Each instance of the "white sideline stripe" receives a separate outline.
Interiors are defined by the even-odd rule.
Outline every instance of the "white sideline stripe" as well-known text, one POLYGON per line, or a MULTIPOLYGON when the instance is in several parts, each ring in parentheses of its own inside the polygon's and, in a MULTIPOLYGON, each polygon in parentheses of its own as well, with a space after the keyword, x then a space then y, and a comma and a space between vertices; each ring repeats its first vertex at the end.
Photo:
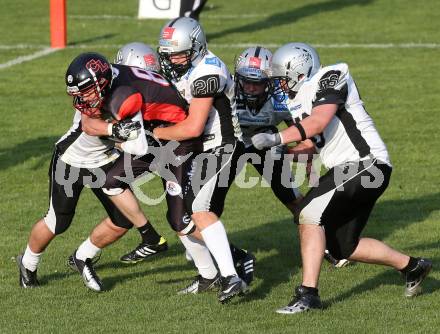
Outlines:
MULTIPOLYGON (((125 20, 136 20, 139 18, 136 16, 132 16, 110 15, 70 15, 67 17, 72 19, 95 20, 106 20, 104 19, 112 20, 116 19, 125 20)), ((236 14, 210 15, 206 15, 202 14, 201 17, 203 19, 240 19, 257 18, 270 17, 266 14, 260 14, 254 13, 256 14, 236 14)))
MULTIPOLYGON (((373 49, 412 48, 435 49, 440 48, 440 43, 410 43, 340 43, 318 44, 313 44, 311 45, 317 48, 330 48, 328 49, 337 48, 358 48, 373 49)), ((259 44, 268 48, 276 48, 281 46, 284 44, 264 43, 208 43, 209 48, 247 48, 259 44)), ((0 45, 0 50, 32 49, 38 49, 45 48, 46 50, 38 51, 49 53, 60 49, 50 49, 47 45, 29 44, 17 44, 15 45, 0 45)), ((96 45, 82 44, 67 46, 68 49, 118 49, 123 45, 109 44, 96 45)))
POLYGON ((0 70, 3 69, 25 62, 33 60, 37 58, 43 57, 54 52, 55 52, 61 49, 51 48, 49 48, 49 47, 42 50, 41 50, 29 55, 23 56, 18 57, 12 60, 2 64, 0 64, 0 70))

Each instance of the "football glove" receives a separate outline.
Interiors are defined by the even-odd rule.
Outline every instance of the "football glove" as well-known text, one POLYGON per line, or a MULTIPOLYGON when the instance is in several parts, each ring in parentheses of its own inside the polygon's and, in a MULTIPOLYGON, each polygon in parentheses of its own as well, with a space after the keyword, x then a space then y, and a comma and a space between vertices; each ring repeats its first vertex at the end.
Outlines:
POLYGON ((129 119, 126 119, 113 124, 109 124, 111 125, 111 131, 110 136, 117 140, 122 141, 133 140, 137 138, 140 132, 141 126, 140 122, 136 121, 133 121, 129 119))
POLYGON ((266 133, 261 133, 254 135, 251 139, 252 143, 256 149, 260 150, 264 150, 263 149, 279 145, 281 144, 281 138, 279 133, 270 134, 266 133))

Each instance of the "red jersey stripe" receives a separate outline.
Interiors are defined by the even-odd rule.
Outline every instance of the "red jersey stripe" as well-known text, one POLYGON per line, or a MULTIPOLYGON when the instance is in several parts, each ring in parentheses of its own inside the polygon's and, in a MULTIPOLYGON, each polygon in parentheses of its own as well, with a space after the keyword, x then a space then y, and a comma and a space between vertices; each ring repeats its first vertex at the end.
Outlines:
POLYGON ((132 116, 141 109, 142 105, 142 95, 139 93, 135 93, 131 95, 126 99, 124 101, 121 105, 118 112, 120 119, 124 119, 132 116))
POLYGON ((174 104, 160 103, 145 103, 142 108, 143 119, 147 121, 156 120, 164 121, 173 123, 177 123, 185 119, 187 115, 186 114, 185 110, 178 106, 174 104))

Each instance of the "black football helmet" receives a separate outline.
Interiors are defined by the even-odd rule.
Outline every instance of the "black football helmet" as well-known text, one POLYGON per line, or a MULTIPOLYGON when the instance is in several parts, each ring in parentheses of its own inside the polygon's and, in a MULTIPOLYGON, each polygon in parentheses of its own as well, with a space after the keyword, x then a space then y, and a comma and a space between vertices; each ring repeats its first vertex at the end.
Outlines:
POLYGON ((74 59, 69 66, 66 73, 65 78, 68 95, 73 96, 73 106, 79 111, 89 116, 96 116, 102 106, 105 97, 110 89, 112 81, 112 69, 111 65, 105 57, 97 53, 90 52, 81 54, 74 59))

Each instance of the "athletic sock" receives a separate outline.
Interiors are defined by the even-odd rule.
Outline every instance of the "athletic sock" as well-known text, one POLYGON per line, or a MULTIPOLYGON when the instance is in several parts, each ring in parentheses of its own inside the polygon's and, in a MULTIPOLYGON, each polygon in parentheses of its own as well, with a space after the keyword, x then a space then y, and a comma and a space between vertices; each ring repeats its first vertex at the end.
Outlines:
POLYGON ((86 259, 91 259, 95 257, 101 249, 97 247, 91 242, 90 238, 88 238, 80 245, 76 252, 75 257, 80 260, 82 261, 86 261, 86 259))
POLYGON ((216 276, 218 272, 210 253, 204 242, 197 239, 191 236, 186 235, 184 236, 179 236, 182 243, 191 257, 194 263, 197 268, 199 273, 203 278, 212 279, 216 276))
POLYGON ((32 252, 29 246, 28 244, 22 258, 22 263, 24 267, 32 272, 34 272, 37 268, 40 261, 40 257, 42 253, 36 253, 32 252))
POLYGON ((156 231, 152 225, 147 221, 143 226, 137 228, 142 238, 142 242, 150 245, 159 243, 161 237, 156 231))
POLYGON ((217 263, 219 269, 222 276, 225 277, 232 275, 237 275, 235 268, 233 263, 232 256, 226 232, 222 223, 219 219, 218 221, 210 225, 202 230, 201 233, 206 245, 217 263))

